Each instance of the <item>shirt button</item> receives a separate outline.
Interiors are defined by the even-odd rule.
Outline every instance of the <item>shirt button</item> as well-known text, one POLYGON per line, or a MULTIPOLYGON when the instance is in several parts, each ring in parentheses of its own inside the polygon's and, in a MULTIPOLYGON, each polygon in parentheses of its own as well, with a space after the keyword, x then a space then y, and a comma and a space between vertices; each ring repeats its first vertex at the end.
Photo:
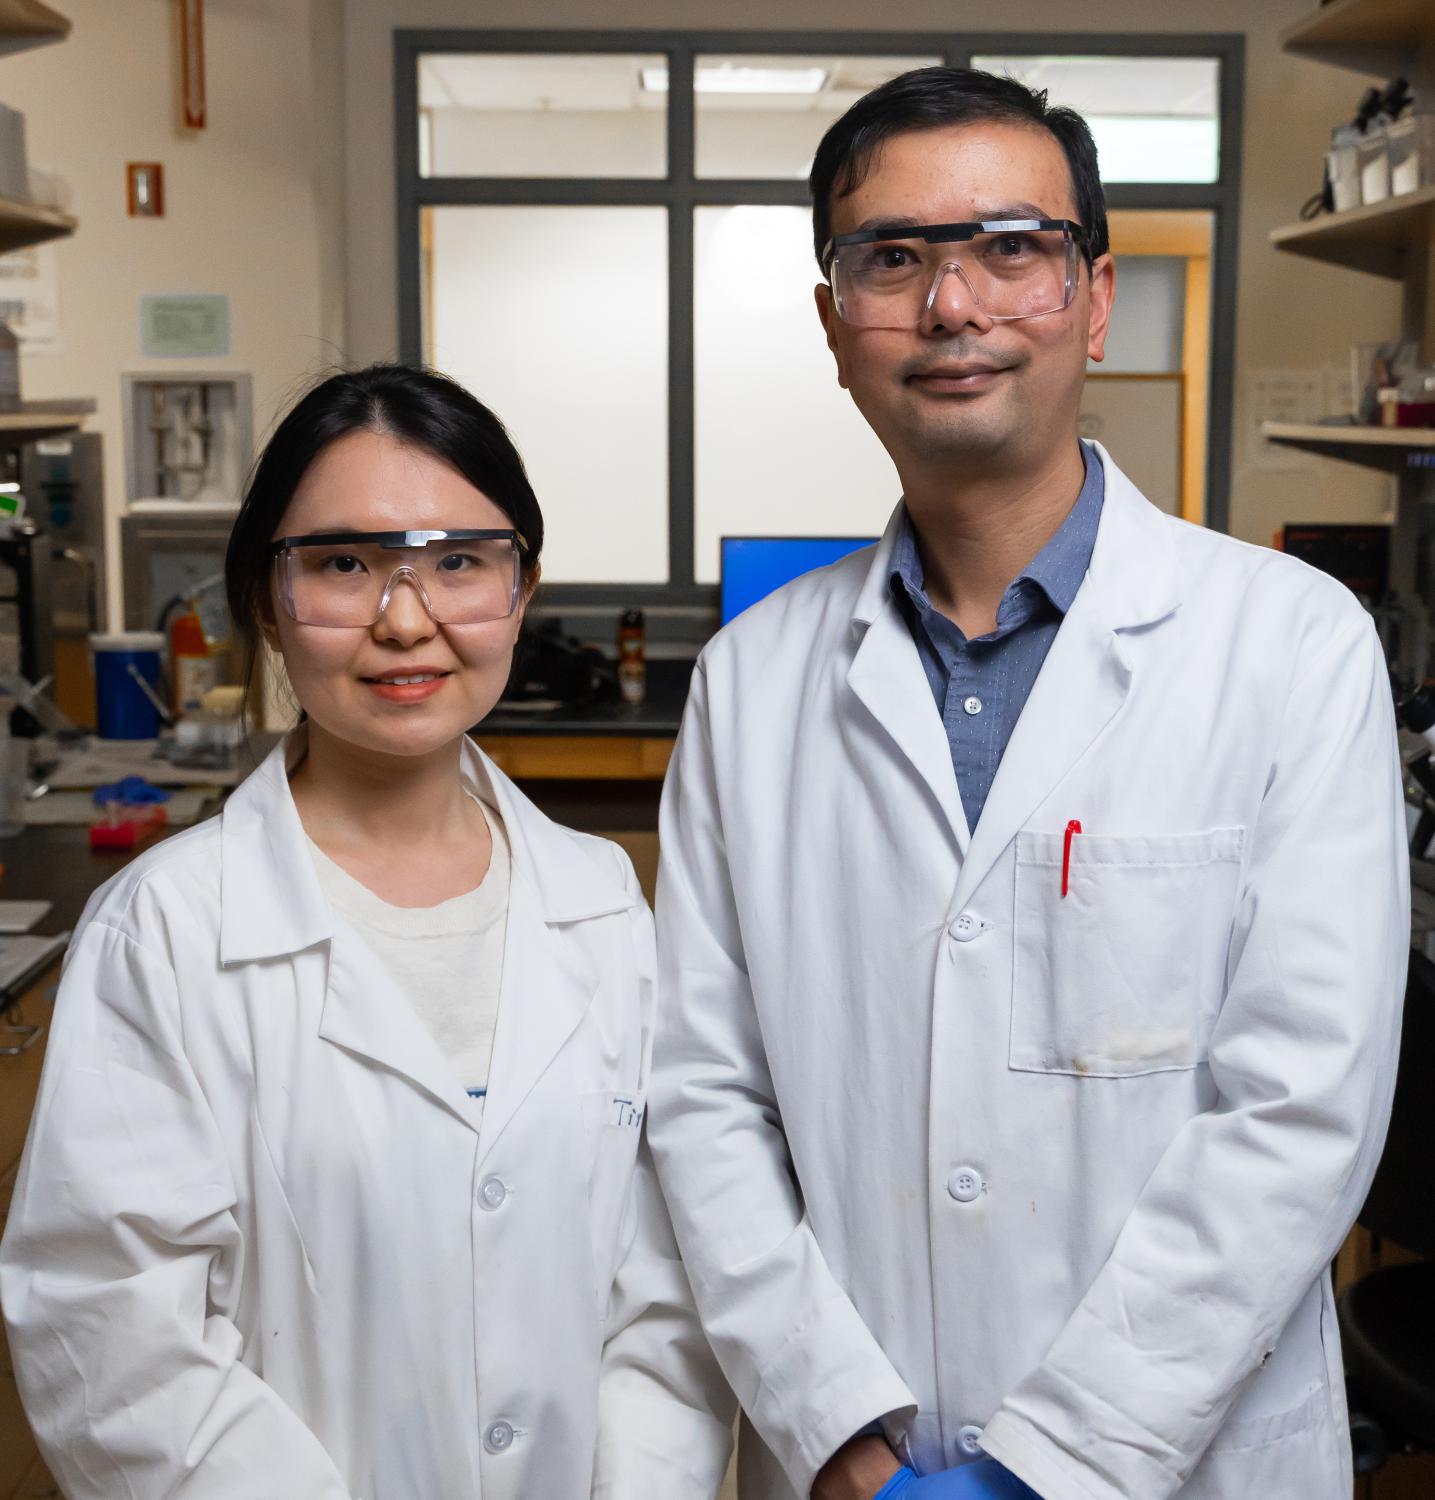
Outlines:
POLYGON ((959 1167, 951 1172, 947 1180, 947 1189, 951 1197, 961 1203, 970 1203, 980 1196, 983 1185, 981 1174, 971 1167, 959 1167))
POLYGON ((964 1455, 971 1456, 976 1456, 982 1453, 980 1441, 983 1431, 982 1427, 974 1425, 965 1425, 957 1432, 957 1446, 964 1455))
POLYGON ((482 1182, 479 1192, 480 1205, 486 1211, 495 1211, 502 1207, 506 1199, 508 1191, 505 1185, 498 1177, 490 1176, 482 1182))
POLYGON ((954 940, 960 942, 969 942, 979 936, 982 929, 979 919, 973 914, 969 912, 963 912, 950 924, 949 933, 954 940))
POLYGON ((966 714, 973 716, 980 714, 983 709, 983 705, 982 701, 978 696, 973 695, 967 697, 963 703, 963 708, 966 714))
POLYGON ((486 1451, 492 1454, 500 1454, 505 1452, 512 1446, 515 1434, 512 1425, 502 1419, 491 1424, 484 1433, 483 1441, 486 1451))

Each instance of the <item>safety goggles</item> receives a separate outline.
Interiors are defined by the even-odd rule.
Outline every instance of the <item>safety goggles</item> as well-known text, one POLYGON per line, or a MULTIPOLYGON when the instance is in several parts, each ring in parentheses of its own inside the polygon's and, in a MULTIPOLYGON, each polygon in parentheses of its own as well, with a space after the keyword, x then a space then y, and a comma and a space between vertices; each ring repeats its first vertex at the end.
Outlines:
POLYGON ((299 624, 340 628, 372 626, 382 617, 401 581, 414 588, 435 623, 460 625, 475 624, 511 617, 521 597, 522 559, 528 543, 514 528, 320 533, 280 538, 271 544, 276 591, 290 617, 299 624))
POLYGON ((1012 321, 1051 314, 1069 306, 1075 295, 1086 236, 1082 226, 1066 219, 1005 219, 916 226, 895 225, 834 236, 822 254, 839 317, 851 326, 865 328, 916 329, 931 311, 945 276, 953 275, 981 310, 992 321, 1012 321))

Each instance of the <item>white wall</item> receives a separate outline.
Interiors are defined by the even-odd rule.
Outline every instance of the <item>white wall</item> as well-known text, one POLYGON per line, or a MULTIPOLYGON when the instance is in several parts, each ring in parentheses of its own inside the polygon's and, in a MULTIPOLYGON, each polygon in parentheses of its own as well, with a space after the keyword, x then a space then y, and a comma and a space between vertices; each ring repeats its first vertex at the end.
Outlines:
MULTIPOLYGON (((1279 32, 1312 9, 1312 0, 1208 0, 1198 9, 1153 6, 1146 0, 1089 0, 1076 21, 1064 0, 1007 0, 998 16, 987 7, 939 0, 909 0, 897 11, 883 14, 880 24, 898 29, 1000 28, 1003 33, 1025 30, 1142 33, 1198 29, 1246 34, 1248 50, 1237 343, 1238 370, 1232 530, 1263 543, 1284 520, 1377 519, 1390 504, 1391 482, 1346 465, 1322 463, 1271 470, 1258 467, 1246 438, 1252 370, 1312 370, 1345 363, 1349 344, 1397 326, 1399 303, 1394 284, 1278 254, 1269 248, 1268 231, 1295 218, 1300 204, 1320 183, 1320 159, 1332 123, 1348 113, 1361 79, 1284 56, 1278 49, 1279 32)), ((480 9, 467 0, 348 0, 346 28, 349 231, 349 354, 358 360, 392 354, 396 345, 396 290, 391 92, 393 27, 442 26, 751 29, 760 48, 763 29, 870 29, 874 23, 868 0, 730 0, 711 8, 683 0, 549 0, 539 18, 523 0, 490 0, 480 9)))
POLYGON ((28 398, 92 396, 99 406, 86 426, 104 435, 111 624, 120 619, 118 518, 125 500, 120 378, 123 372, 194 367, 250 370, 254 378, 256 437, 262 435, 285 396, 305 374, 342 357, 343 220, 337 163, 342 159, 339 0, 212 0, 206 8, 209 129, 191 135, 178 124, 173 0, 61 0, 74 29, 67 43, 0 60, 0 101, 25 112, 31 162, 59 170, 71 185, 79 232, 58 247, 62 353, 26 355, 22 383, 28 398), (229 359, 145 361, 139 351, 139 297, 152 292, 226 293, 231 299, 232 350, 229 359), (165 169, 166 216, 155 221, 126 216, 126 161, 161 161, 165 169))

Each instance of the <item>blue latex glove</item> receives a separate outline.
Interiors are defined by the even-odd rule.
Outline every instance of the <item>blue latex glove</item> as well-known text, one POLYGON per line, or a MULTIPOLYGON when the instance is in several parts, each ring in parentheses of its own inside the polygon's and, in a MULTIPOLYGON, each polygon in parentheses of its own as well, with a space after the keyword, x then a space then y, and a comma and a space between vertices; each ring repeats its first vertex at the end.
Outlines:
POLYGON ((92 799, 96 805, 102 806, 110 802, 117 802, 129 806, 161 803, 170 800, 171 794, 168 790, 156 786, 143 777, 136 775, 129 775, 117 782, 96 788, 92 799))
POLYGON ((920 1478, 909 1468, 901 1468, 872 1500, 955 1500, 1042 1500, 1035 1491, 993 1459, 987 1458, 972 1464, 920 1478))

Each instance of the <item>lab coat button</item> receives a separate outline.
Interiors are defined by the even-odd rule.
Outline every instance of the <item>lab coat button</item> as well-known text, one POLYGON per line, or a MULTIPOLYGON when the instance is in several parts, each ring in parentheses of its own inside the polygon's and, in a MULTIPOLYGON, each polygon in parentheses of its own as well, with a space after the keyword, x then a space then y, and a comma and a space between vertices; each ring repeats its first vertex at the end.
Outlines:
POLYGON ((970 716, 975 716, 981 713, 983 709, 983 702, 978 696, 972 695, 964 699, 963 708, 966 714, 970 716))
POLYGON ((506 1199, 508 1191, 505 1185, 498 1177, 491 1176, 483 1180, 479 1190, 480 1205, 486 1211, 495 1211, 502 1207, 506 1199))
POLYGON ((957 1434, 957 1446, 962 1454, 973 1457, 981 1454, 980 1440, 983 1431, 982 1427, 968 1424, 960 1428, 957 1434))
POLYGON ((500 1420, 491 1424, 484 1433, 483 1442, 486 1451, 492 1454, 502 1454, 511 1447, 514 1439, 514 1428, 506 1421, 500 1420))
POLYGON ((972 1167, 959 1167, 951 1172, 947 1180, 947 1188, 950 1196, 960 1203, 970 1203, 980 1196, 983 1186, 981 1175, 972 1167))
POLYGON ((982 925, 978 918, 969 912, 963 912, 951 923, 949 930, 951 937, 957 942, 968 942, 979 936, 982 929, 982 925))

